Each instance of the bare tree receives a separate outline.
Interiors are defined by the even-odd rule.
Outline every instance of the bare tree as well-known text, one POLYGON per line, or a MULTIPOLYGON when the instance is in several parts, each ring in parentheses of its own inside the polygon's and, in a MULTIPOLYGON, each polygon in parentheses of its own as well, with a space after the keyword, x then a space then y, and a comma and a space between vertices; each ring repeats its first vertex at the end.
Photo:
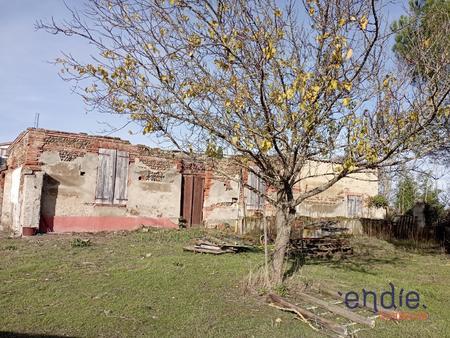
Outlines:
MULTIPOLYGON (((173 145, 188 154, 204 152, 213 159, 221 154, 232 155, 229 159, 263 179, 276 193, 264 193, 267 200, 276 210, 277 235, 271 261, 270 277, 273 286, 283 281, 284 257, 297 207, 306 199, 324 191, 343 178, 352 174, 405 162, 434 147, 433 141, 420 137, 450 111, 443 105, 449 93, 449 79, 440 72, 448 67, 448 52, 444 62, 425 65, 434 68, 429 77, 440 76, 439 81, 430 80, 419 86, 411 86, 411 75, 406 69, 395 75, 383 53, 385 40, 380 4, 374 0, 349 0, 292 2, 282 7, 274 0, 197 0, 90 0, 81 12, 70 9, 73 20, 66 22, 38 22, 37 27, 51 33, 82 37, 99 51, 88 64, 67 53, 58 59, 64 79, 75 81, 82 96, 92 108, 114 114, 122 114, 142 124, 144 133, 153 133, 170 140, 173 145), (294 193, 294 187, 308 177, 301 174, 310 161, 326 161, 331 164, 327 182, 309 190, 294 193)), ((426 51, 417 45, 416 58, 426 58, 426 51)))

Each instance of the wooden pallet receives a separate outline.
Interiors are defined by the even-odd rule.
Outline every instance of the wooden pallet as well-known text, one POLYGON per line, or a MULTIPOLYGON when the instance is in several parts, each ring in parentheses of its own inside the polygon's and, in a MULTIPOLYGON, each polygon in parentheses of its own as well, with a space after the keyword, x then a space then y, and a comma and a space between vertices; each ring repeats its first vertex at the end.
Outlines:
POLYGON ((248 251, 253 249, 253 247, 247 245, 235 243, 235 244, 222 241, 219 239, 214 238, 212 239, 196 239, 195 245, 184 247, 183 250, 188 251, 201 253, 205 253, 218 255, 228 253, 236 253, 244 251, 248 251))
MULTIPOLYGON (((316 330, 321 330, 330 331, 339 336, 345 337, 354 335, 357 331, 361 330, 360 326, 371 328, 375 328, 375 320, 376 316, 360 313, 353 309, 351 310, 343 306, 343 301, 337 293, 331 296, 331 290, 328 295, 322 293, 318 293, 318 290, 308 290, 308 293, 304 292, 296 292, 296 301, 291 301, 273 294, 267 296, 266 301, 269 305, 282 310, 295 313, 302 320, 316 330)), ((368 308, 361 311, 367 312, 368 308)))

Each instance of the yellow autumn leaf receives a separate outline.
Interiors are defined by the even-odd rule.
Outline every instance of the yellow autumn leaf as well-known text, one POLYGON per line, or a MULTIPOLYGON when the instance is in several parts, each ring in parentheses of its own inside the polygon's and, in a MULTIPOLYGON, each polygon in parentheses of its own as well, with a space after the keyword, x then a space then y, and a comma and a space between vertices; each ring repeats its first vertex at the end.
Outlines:
POLYGON ((231 142, 232 140, 232 144, 234 145, 237 145, 239 141, 239 137, 237 136, 233 136, 231 142))
POLYGON ((196 47, 200 46, 202 39, 201 41, 201 37, 196 34, 194 34, 190 36, 188 40, 190 44, 194 46, 195 47, 196 47))
POLYGON ((280 9, 276 9, 274 13, 275 16, 277 17, 281 17, 282 13, 280 9))
POLYGON ((147 45, 146 43, 144 47, 147 51, 148 50, 152 52, 154 52, 156 49, 155 45, 151 43, 147 43, 147 45))
POLYGON ((266 59, 268 60, 272 59, 275 55, 276 53, 276 49, 271 41, 269 41, 268 46, 264 48, 263 47, 263 52, 266 59))
POLYGON ((350 82, 344 82, 343 81, 342 86, 346 91, 350 91, 352 88, 352 83, 350 82))
POLYGON ((347 158, 344 162, 343 164, 343 168, 350 172, 354 170, 355 169, 356 169, 355 163, 354 162, 351 158, 347 158))
POLYGON ((338 23, 340 27, 343 27, 346 23, 346 19, 342 18, 338 21, 340 22, 338 23))
POLYGON ((336 90, 338 86, 338 81, 334 79, 332 80, 331 80, 329 85, 329 89, 334 90, 336 90))
POLYGON ((349 48, 346 54, 345 59, 347 60, 351 58, 353 54, 353 50, 350 48, 349 48))
POLYGON ((363 16, 360 20, 359 22, 361 27, 361 29, 365 30, 367 28, 368 22, 368 18, 365 16, 363 16))
POLYGON ((347 97, 343 99, 342 104, 346 107, 348 107, 350 103, 350 98, 347 97))
POLYGON ((294 97, 295 93, 295 92, 293 88, 290 88, 286 90, 286 98, 288 99, 292 99, 294 97))
POLYGON ((263 140, 260 144, 260 149, 264 152, 266 152, 272 148, 272 144, 271 141, 264 139, 266 140, 263 140))
POLYGON ((316 10, 312 7, 309 8, 309 13, 311 16, 314 15, 315 11, 316 10))

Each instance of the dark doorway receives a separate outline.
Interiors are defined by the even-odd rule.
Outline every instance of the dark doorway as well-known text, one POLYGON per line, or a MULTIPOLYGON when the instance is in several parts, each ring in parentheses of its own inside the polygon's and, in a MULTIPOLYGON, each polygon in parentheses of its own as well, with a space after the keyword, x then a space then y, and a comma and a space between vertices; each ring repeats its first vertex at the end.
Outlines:
POLYGON ((186 174, 182 176, 182 191, 181 212, 181 216, 185 221, 187 226, 189 227, 202 225, 203 217, 202 211, 203 207, 204 189, 204 177, 201 175, 190 174, 186 174))

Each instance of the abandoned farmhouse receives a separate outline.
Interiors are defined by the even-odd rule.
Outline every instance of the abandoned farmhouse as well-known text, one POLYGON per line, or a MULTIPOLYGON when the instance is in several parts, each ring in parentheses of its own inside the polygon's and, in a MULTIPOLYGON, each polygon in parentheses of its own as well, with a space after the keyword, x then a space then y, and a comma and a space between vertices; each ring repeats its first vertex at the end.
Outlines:
MULTIPOLYGON (((228 227, 240 231, 246 231, 242 224, 245 218, 258 216, 265 203, 259 194, 244 188, 241 182, 245 182, 256 189, 265 189, 257 176, 230 165, 226 158, 220 160, 220 168, 210 168, 206 162, 191 160, 179 153, 130 144, 130 142, 116 138, 30 128, 18 136, 2 153, 4 163, 0 170, 0 204, 1 222, 0 229, 13 231, 17 235, 41 232, 88 232, 130 230, 145 226, 174 228, 180 226, 228 227)), ((298 208, 298 215, 311 217, 382 218, 384 212, 368 207, 368 197, 378 194, 378 182, 376 173, 366 173, 343 179, 326 191, 309 199, 298 208)), ((297 189, 305 192, 324 182, 331 165, 324 163, 310 163, 306 169, 312 177, 301 181, 297 189)))

